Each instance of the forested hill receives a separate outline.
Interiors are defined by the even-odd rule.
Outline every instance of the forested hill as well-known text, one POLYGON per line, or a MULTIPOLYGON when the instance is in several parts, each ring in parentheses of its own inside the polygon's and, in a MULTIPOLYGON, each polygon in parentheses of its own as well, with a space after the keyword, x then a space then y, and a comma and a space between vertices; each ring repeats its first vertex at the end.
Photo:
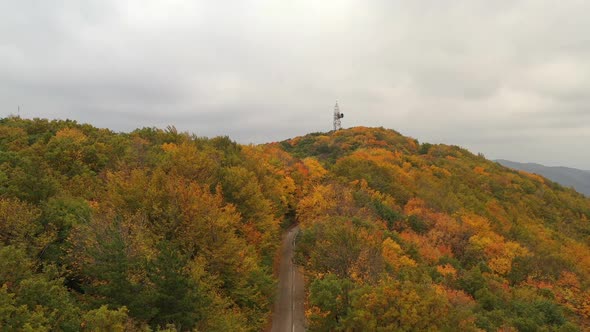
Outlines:
POLYGON ((423 144, 392 131, 380 128, 353 128, 328 134, 320 133, 299 137, 280 143, 280 147, 294 156, 317 166, 307 168, 317 183, 308 189, 297 205, 297 216, 303 231, 298 243, 298 261, 304 266, 309 283, 308 316, 311 329, 319 331, 349 330, 360 331, 391 330, 412 331, 435 330, 460 331, 573 331, 590 329, 590 200, 578 193, 536 175, 512 170, 455 146, 423 144))
POLYGON ((302 230, 297 241, 297 261, 304 266, 308 281, 306 311, 310 331, 435 330, 487 331, 508 330, 533 331, 580 331, 590 328, 590 199, 538 176, 510 170, 458 147, 424 144, 383 128, 355 128, 329 133, 319 133, 259 146, 240 146, 226 137, 204 138, 168 129, 145 128, 122 134, 70 121, 29 120, 11 117, 0 120, 0 330, 129 331, 259 331, 267 328, 275 286, 273 267, 282 231, 297 221, 302 230))

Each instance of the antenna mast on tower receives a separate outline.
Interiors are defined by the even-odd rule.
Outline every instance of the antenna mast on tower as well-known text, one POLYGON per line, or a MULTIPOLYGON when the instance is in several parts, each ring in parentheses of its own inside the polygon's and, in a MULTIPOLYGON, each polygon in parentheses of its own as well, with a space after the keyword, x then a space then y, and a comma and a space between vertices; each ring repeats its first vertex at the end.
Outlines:
POLYGON ((333 120, 334 131, 336 131, 342 129, 341 124, 341 120, 344 116, 344 114, 340 112, 338 103, 337 101, 334 107, 334 122, 333 120))

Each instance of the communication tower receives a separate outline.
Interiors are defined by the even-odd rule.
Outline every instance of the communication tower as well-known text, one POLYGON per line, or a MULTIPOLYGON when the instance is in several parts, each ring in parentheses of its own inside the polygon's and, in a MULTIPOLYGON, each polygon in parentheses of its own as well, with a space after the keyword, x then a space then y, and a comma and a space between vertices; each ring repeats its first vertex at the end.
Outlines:
POLYGON ((337 101, 334 107, 334 118, 333 122, 334 130, 335 131, 342 129, 341 124, 341 120, 344 116, 344 114, 340 112, 340 111, 338 103, 337 101))

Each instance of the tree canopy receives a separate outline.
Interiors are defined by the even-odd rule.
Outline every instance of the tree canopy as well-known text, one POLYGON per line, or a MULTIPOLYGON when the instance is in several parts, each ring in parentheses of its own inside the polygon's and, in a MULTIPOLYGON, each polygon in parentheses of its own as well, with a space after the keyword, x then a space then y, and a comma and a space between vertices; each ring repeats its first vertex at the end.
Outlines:
POLYGON ((295 261, 304 267, 306 278, 306 315, 310 331, 511 331, 580 331, 590 329, 590 199, 535 174, 513 171, 456 146, 419 143, 392 130, 361 127, 327 133, 315 133, 281 142, 255 146, 238 144, 227 137, 203 138, 174 129, 142 128, 129 133, 117 133, 68 120, 25 119, 10 117, 0 119, 0 330, 33 331, 261 331, 268 326, 276 282, 273 270, 283 230, 298 222, 301 228, 295 261))

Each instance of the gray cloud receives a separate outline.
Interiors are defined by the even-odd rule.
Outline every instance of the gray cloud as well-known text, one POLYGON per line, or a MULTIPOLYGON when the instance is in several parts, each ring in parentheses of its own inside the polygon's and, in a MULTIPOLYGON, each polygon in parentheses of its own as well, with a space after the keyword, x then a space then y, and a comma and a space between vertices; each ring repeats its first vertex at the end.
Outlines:
POLYGON ((130 0, 51 1, 26 0, 0 3, 0 117, 16 112, 17 105, 23 105, 22 116, 70 118, 126 132, 137 127, 173 125, 200 135, 229 135, 242 143, 274 141, 309 132, 331 129, 331 106, 338 99, 345 114, 344 126, 366 125, 390 127, 424 141, 458 144, 491 157, 590 168, 590 155, 584 153, 590 134, 590 35, 590 21, 586 19, 590 3, 580 0, 557 2, 547 0, 497 1, 467 1, 303 0, 295 2, 263 0, 182 1, 130 0))

